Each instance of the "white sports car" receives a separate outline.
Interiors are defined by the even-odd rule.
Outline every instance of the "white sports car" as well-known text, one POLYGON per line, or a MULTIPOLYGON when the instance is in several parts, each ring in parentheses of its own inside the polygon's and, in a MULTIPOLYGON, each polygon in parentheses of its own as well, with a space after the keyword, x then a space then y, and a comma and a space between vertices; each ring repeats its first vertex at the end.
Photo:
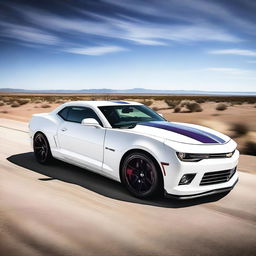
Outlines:
POLYGON ((238 179, 237 168, 239 153, 236 149, 237 145, 234 141, 225 135, 211 129, 197 125, 184 123, 168 122, 161 116, 151 109, 140 103, 124 101, 77 101, 63 104, 51 112, 33 115, 29 125, 31 139, 36 159, 42 164, 46 164, 54 158, 85 168, 123 183, 134 196, 142 198, 150 197, 162 194, 181 199, 197 197, 231 190, 235 185, 238 179))

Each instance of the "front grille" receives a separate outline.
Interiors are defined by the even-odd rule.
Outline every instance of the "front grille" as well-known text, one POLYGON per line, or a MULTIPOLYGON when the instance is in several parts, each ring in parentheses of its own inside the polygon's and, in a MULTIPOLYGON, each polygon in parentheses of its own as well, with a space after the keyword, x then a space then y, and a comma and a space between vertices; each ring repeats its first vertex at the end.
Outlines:
POLYGON ((233 152, 227 153, 219 153, 209 154, 209 157, 207 157, 211 159, 214 158, 227 158, 232 157, 232 156, 235 152, 234 150, 233 152), (226 156, 229 155, 230 154, 230 156, 226 156))
POLYGON ((200 183, 200 185, 210 185, 222 183, 227 182, 230 180, 235 173, 236 171, 236 166, 235 168, 227 170, 211 172, 205 173, 200 183))

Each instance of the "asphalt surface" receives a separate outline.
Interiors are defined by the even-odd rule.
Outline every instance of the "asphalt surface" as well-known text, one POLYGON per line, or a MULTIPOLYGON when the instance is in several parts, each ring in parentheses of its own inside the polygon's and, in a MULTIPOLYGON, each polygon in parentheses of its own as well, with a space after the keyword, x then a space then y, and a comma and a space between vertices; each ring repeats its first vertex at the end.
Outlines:
POLYGON ((19 122, 0 119, 0 255, 9 256, 52 255, 56 256, 75 255, 143 255, 147 256, 166 255, 256 255, 256 175, 242 172, 238 173, 240 177, 238 184, 229 194, 184 201, 177 201, 166 199, 151 201, 138 200, 129 195, 121 184, 74 166, 57 161, 48 166, 42 166, 35 161, 30 146, 27 131, 27 124, 19 122))

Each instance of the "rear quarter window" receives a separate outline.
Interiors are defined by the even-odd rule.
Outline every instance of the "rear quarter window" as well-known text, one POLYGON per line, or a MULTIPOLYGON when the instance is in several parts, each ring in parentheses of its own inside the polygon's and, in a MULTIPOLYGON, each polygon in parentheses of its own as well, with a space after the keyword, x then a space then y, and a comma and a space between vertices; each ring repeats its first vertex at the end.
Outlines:
POLYGON ((68 108, 67 107, 58 112, 58 114, 62 119, 67 120, 68 112, 68 108))

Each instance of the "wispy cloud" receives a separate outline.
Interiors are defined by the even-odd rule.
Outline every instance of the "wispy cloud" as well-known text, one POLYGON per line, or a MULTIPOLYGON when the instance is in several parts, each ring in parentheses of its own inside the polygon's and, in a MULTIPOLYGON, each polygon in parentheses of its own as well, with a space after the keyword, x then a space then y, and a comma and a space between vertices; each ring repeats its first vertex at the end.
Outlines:
POLYGON ((30 43, 36 44, 55 45, 59 43, 60 41, 58 37, 56 36, 41 30, 26 26, 19 25, 5 22, 0 22, 0 27, 3 27, 1 37, 2 35, 2 37, 14 39, 30 43))
POLYGON ((256 52, 255 50, 241 49, 223 49, 219 50, 213 50, 208 52, 211 54, 217 54, 230 55, 234 55, 249 56, 256 57, 256 52))
POLYGON ((253 70, 243 69, 237 68, 221 67, 210 67, 205 69, 207 71, 220 72, 224 74, 235 75, 242 75, 251 74, 255 74, 255 71, 253 70))
POLYGON ((157 17, 164 17, 174 19, 181 21, 186 21, 192 23, 204 22, 208 22, 213 19, 224 22, 226 24, 233 27, 242 28, 244 32, 247 32, 255 35, 255 23, 231 12, 232 11, 223 4, 212 1, 198 0, 182 0, 184 1, 176 0, 163 1, 155 0, 148 0, 146 6, 144 1, 138 0, 102 0, 110 4, 124 8, 131 11, 157 17))
MULTIPOLYGON (((34 44, 59 45, 61 51, 68 49, 80 51, 76 49, 84 49, 83 45, 95 45, 94 49, 99 48, 97 45, 103 45, 111 50, 112 44, 121 45, 125 44, 125 48, 133 47, 133 44, 149 46, 166 46, 174 44, 181 44, 203 42, 215 42, 236 43, 244 41, 238 34, 230 31, 230 26, 246 27, 251 30, 252 23, 238 17, 223 5, 219 3, 200 0, 185 0, 181 1, 177 0, 163 1, 149 0, 145 6, 145 1, 135 0, 102 0, 102 3, 109 7, 104 14, 96 8, 87 9, 79 8, 79 4, 72 6, 72 14, 60 14, 57 9, 48 8, 48 11, 14 3, 4 3, 19 16, 26 25, 14 24, 6 26, 2 32, 2 36, 27 42, 34 44), (111 40, 115 41, 108 46, 106 42, 111 40), (220 20, 229 26, 223 26, 220 20)), ((256 52, 254 51, 239 49, 210 50, 210 54, 232 54, 250 56, 256 56, 256 52)))
POLYGON ((98 56, 107 54, 112 53, 124 51, 128 50, 122 47, 116 46, 100 46, 98 47, 94 47, 76 48, 72 48, 64 50, 66 52, 77 54, 84 55, 98 56))
POLYGON ((240 41, 240 38, 226 31, 222 28, 206 22, 202 22, 186 24, 172 24, 168 22, 164 24, 152 22, 141 19, 136 19, 122 15, 110 16, 80 11, 88 16, 78 18, 70 17, 64 17, 44 11, 39 11, 28 7, 26 8, 16 8, 17 11, 24 16, 24 18, 40 27, 44 26, 44 29, 49 29, 56 32, 73 33, 77 33, 89 35, 94 35, 106 38, 111 38, 133 42, 145 45, 168 45, 168 41, 181 42, 198 42, 211 41, 234 42, 240 41), (88 19, 89 14, 95 19, 88 19))

